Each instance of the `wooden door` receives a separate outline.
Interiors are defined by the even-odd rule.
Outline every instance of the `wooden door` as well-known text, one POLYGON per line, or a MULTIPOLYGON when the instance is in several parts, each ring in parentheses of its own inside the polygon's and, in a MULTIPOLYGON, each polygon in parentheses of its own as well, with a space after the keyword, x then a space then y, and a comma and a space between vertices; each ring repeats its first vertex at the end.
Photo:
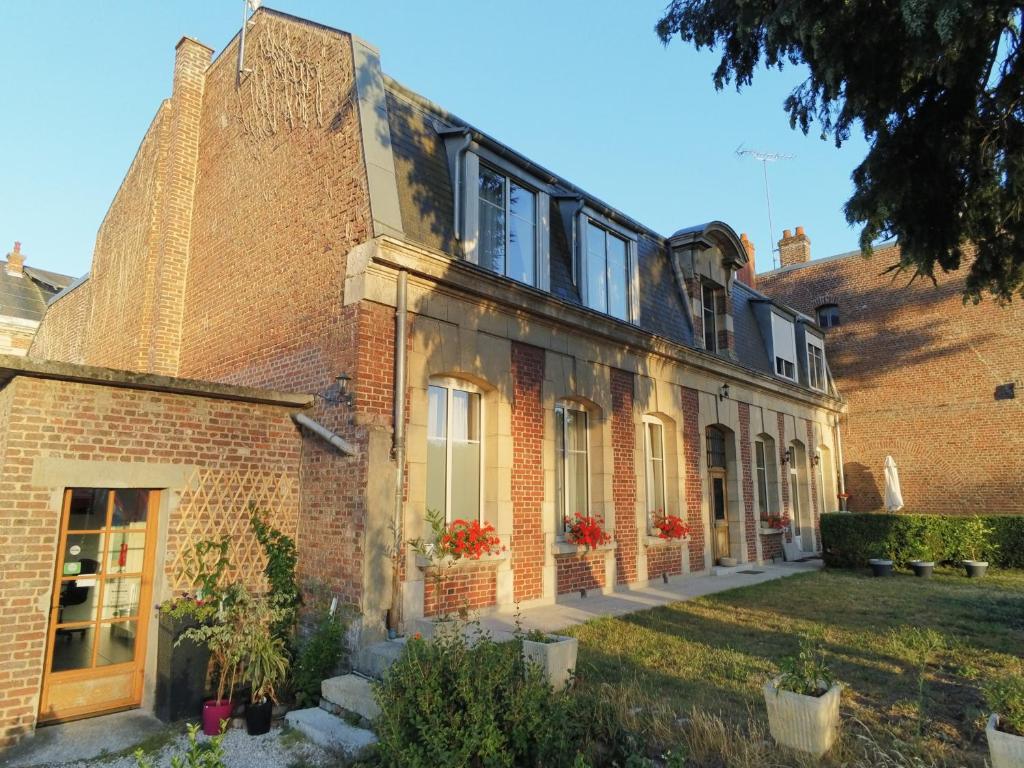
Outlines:
POLYGON ((66 720, 140 705, 141 701, 157 522, 159 492, 141 489, 74 488, 65 491, 51 605, 39 718, 40 722, 66 720))
POLYGON ((711 500, 712 532, 714 547, 714 555, 716 561, 723 557, 731 557, 729 529, 726 472, 721 469, 713 469, 710 474, 711 484, 711 500))

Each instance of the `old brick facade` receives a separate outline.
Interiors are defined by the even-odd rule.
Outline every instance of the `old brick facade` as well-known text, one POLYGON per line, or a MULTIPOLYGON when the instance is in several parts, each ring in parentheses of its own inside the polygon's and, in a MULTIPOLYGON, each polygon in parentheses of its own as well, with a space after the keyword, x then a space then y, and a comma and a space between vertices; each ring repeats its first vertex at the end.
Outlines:
POLYGON ((1024 512, 1021 479, 1024 474, 1024 424, 1021 395, 1024 382, 1024 308, 1019 301, 1003 307, 987 298, 978 305, 962 302, 963 275, 937 273, 937 283, 885 271, 899 260, 898 246, 880 248, 869 261, 856 253, 811 261, 798 260, 791 266, 757 276, 758 289, 814 317, 821 306, 833 305, 838 309, 839 326, 827 328, 828 364, 849 407, 842 421, 845 481, 851 511, 871 511, 884 507, 884 457, 892 454, 898 466, 906 510, 925 513, 960 514, 1019 514, 1024 512), (999 399, 998 391, 1008 392, 1008 385, 1014 385, 1015 399, 999 399))

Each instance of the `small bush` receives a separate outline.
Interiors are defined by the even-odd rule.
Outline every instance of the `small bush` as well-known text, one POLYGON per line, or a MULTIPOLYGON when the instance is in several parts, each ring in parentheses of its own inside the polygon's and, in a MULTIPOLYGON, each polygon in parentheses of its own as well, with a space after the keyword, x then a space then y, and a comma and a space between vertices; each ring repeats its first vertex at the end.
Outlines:
POLYGON ((835 680, 831 670, 825 661, 820 643, 810 637, 803 637, 801 641, 798 653, 793 656, 782 659, 780 663, 781 672, 777 688, 806 696, 822 696, 834 685, 835 680))
POLYGON ((312 628, 308 635, 300 642, 298 651, 292 667, 292 677, 291 682, 297 706, 316 706, 321 694, 321 682, 334 674, 341 660, 343 649, 343 642, 348 622, 337 612, 333 614, 325 608, 321 608, 314 616, 312 628))
POLYGON ((1009 674, 992 681, 986 686, 984 691, 986 702, 992 711, 999 716, 999 728, 1004 731, 1024 737, 1024 677, 1020 674, 1009 674))
POLYGON ((382 765, 406 768, 440 768, 472 765, 501 767, 586 765, 578 761, 588 724, 572 694, 552 692, 534 668, 523 668, 520 640, 499 644, 482 635, 469 642, 460 635, 430 640, 411 638, 402 657, 392 666, 375 692, 382 713, 375 723, 379 739, 379 753, 382 765))
POLYGON ((825 563, 831 567, 852 568, 865 566, 869 558, 883 556, 892 559, 897 566, 905 567, 910 559, 929 559, 937 562, 958 563, 966 559, 985 559, 997 567, 1024 568, 1024 516, 944 516, 909 514, 861 513, 828 513, 821 516, 821 530, 825 563))

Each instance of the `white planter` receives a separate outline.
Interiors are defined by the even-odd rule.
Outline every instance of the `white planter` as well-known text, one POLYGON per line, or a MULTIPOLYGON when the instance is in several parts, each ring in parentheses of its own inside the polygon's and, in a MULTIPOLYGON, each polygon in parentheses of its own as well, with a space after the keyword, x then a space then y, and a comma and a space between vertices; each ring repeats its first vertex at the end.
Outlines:
POLYGON ((992 714, 989 719, 986 729, 986 733, 991 760, 992 768, 1024 768, 1024 737, 1018 736, 998 730, 997 731, 998 715, 992 714))
POLYGON ((567 686, 576 667, 578 648, 577 638, 553 635, 548 635, 552 642, 540 642, 523 639, 523 655, 524 663, 538 666, 544 677, 554 690, 561 691, 567 686))
POLYGON ((779 678, 766 683, 763 689, 767 710, 771 735, 777 743, 783 746, 820 757, 830 749, 836 739, 839 722, 840 684, 835 684, 821 697, 806 696, 789 691, 776 689, 779 678))

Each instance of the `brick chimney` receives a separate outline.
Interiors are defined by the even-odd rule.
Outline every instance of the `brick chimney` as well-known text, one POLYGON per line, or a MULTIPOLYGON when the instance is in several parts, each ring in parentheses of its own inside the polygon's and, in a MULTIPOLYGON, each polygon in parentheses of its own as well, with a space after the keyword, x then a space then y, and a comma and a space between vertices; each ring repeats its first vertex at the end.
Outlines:
POLYGON ((747 233, 741 233, 740 239, 746 253, 747 263, 742 269, 737 272, 736 277, 743 283, 752 288, 756 288, 755 247, 748 237, 747 233))
POLYGON ((23 267, 25 259, 24 255, 21 251, 21 243, 15 240, 13 251, 7 254, 6 272, 11 275, 21 277, 24 273, 23 267))
POLYGON ((794 234, 789 230, 784 230, 783 237, 778 243, 780 260, 782 267, 805 263, 810 260, 811 253, 810 249, 811 241, 806 235, 802 226, 797 226, 794 234))

